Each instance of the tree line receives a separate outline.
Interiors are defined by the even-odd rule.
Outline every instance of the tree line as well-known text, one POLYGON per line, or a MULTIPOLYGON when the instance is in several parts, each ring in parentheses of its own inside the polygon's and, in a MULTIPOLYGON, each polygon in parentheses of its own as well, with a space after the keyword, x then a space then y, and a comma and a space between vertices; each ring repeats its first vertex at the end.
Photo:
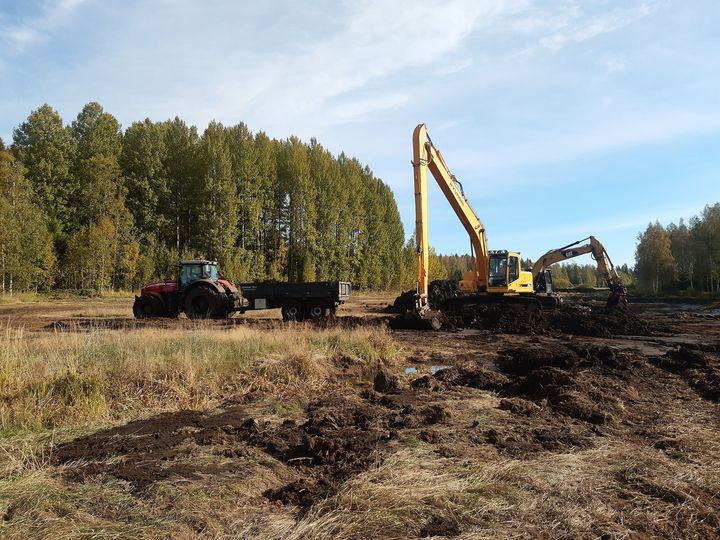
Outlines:
POLYGON ((138 120, 123 131, 117 118, 92 101, 68 125, 50 105, 42 105, 15 129, 8 149, 0 140, 0 264, 2 291, 58 288, 131 289, 150 279, 172 277, 179 259, 201 257, 218 260, 228 276, 238 281, 270 279, 296 281, 343 279, 364 287, 384 288, 402 285, 415 271, 405 267, 408 247, 392 190, 354 157, 333 155, 314 139, 307 143, 295 137, 277 141, 262 132, 252 133, 243 122, 230 127, 212 121, 202 133, 179 118, 160 122, 138 120))
POLYGON ((720 293, 720 206, 719 202, 704 208, 700 215, 690 218, 687 225, 683 219, 664 227, 658 222, 650 223, 638 237, 635 271, 639 286, 652 293, 665 292, 690 291, 720 293))

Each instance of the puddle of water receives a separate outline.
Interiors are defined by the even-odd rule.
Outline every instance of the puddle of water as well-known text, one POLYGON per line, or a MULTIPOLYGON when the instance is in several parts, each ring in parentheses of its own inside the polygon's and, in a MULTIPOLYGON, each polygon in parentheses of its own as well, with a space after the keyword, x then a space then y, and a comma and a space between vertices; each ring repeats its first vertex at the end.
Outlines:
POLYGON ((430 373, 433 375, 439 371, 444 369, 448 369, 454 367, 450 365, 437 365, 435 366, 431 366, 430 369, 430 373))
MULTIPOLYGON (((431 365, 429 368, 430 373, 433 375, 439 371, 445 369, 454 367, 450 365, 431 365)), ((405 367, 404 371, 406 375, 414 374, 418 374, 418 368, 414 367, 405 367)))

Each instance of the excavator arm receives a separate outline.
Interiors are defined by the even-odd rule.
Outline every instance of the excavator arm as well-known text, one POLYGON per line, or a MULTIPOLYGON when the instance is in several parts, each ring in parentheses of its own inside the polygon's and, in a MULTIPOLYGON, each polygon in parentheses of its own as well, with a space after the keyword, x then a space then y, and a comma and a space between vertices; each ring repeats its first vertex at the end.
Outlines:
POLYGON ((418 286, 416 308, 421 312, 428 307, 428 266, 429 260, 427 171, 430 171, 470 237, 473 254, 471 272, 478 289, 488 286, 488 244, 484 226, 472 209, 463 192, 461 185, 449 170, 439 150, 435 148, 428 134, 426 124, 419 124, 413 132, 413 157, 416 221, 417 280, 418 286))
POLYGON ((600 273, 605 280, 611 292, 607 305, 625 305, 627 291, 603 244, 592 235, 586 238, 572 243, 560 248, 551 250, 544 254, 533 266, 532 273, 536 289, 543 288, 541 281, 545 270, 552 264, 589 253, 596 262, 600 273), (582 244, 587 239, 588 243, 582 244))

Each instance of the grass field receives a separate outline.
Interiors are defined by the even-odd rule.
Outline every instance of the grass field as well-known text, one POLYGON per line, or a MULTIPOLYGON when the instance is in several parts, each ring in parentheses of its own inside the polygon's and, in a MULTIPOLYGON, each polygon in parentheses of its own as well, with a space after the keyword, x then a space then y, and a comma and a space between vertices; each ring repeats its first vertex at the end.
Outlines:
MULTIPOLYGON (((529 336, 466 331, 426 333, 387 330, 378 314, 387 300, 375 295, 357 298, 337 325, 284 324, 273 319, 243 319, 229 325, 179 320, 132 328, 127 299, 59 301, 24 311, 6 305, 7 322, 0 337, 0 538, 180 538, 343 539, 435 537, 480 538, 709 538, 719 533, 720 406, 693 374, 670 372, 657 363, 684 340, 694 339, 709 351, 719 343, 717 321, 673 315, 645 319, 665 329, 648 337, 529 336), (539 347, 555 367, 520 373, 506 358, 518 353, 523 367, 539 347), (541 395, 525 381, 541 374, 554 394, 541 395), (68 318, 54 330, 47 329, 53 315, 68 318), (581 363, 557 367, 568 354, 581 363), (433 377, 432 366, 453 366, 433 377)), ((700 353, 708 382, 720 364, 716 352, 700 353)))

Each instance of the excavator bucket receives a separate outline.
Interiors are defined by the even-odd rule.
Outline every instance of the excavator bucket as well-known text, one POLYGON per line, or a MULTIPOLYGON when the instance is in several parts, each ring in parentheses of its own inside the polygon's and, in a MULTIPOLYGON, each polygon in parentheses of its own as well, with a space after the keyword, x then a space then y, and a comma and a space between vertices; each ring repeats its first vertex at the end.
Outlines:
POLYGON ((622 310, 626 310, 628 306, 628 302, 626 294, 611 293, 608 298, 606 306, 609 308, 614 308, 622 310))
POLYGON ((441 329, 442 325, 442 314, 438 311, 430 310, 420 314, 415 311, 409 311, 392 319, 389 324, 392 329, 409 330, 432 330, 436 331, 441 329))

